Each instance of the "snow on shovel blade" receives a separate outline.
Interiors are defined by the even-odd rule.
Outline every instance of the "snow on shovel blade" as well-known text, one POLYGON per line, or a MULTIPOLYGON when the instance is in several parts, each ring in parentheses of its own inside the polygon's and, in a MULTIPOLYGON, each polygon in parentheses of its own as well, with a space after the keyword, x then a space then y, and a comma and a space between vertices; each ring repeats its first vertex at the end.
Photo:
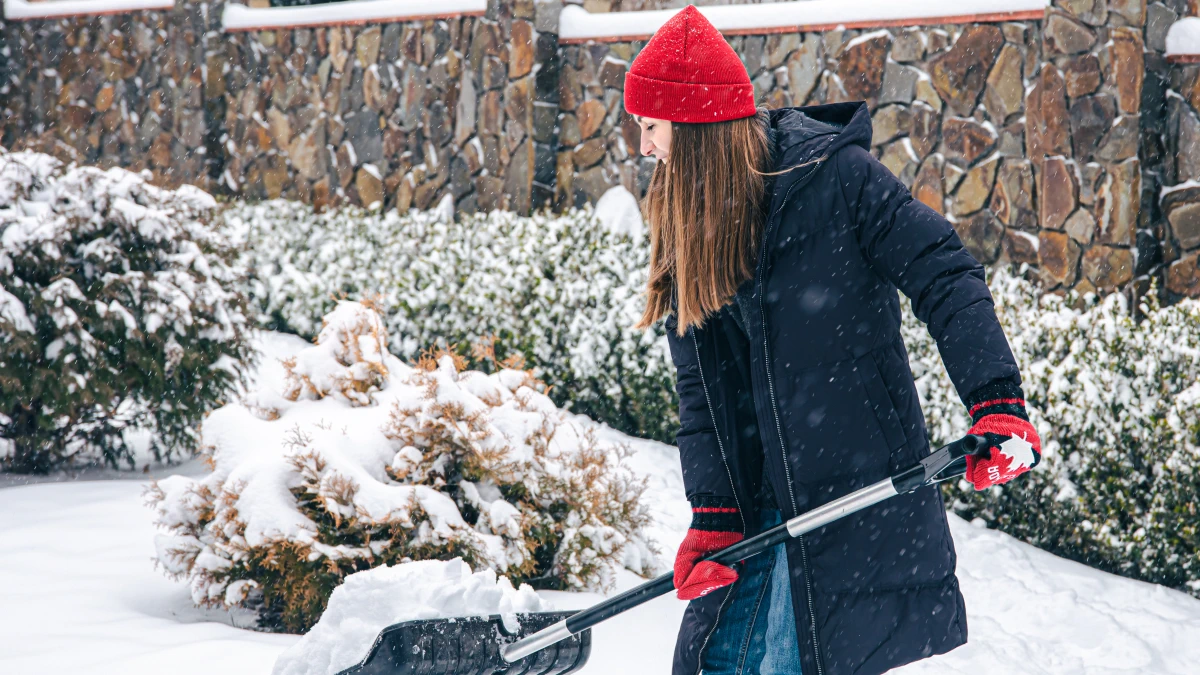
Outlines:
POLYGON ((586 630, 511 664, 504 661, 499 653, 502 646, 567 618, 575 612, 539 612, 519 615, 520 629, 516 635, 507 631, 500 616, 408 621, 387 627, 381 632, 362 662, 339 673, 339 675, 527 675, 564 675, 581 669, 590 655, 591 631, 586 630))

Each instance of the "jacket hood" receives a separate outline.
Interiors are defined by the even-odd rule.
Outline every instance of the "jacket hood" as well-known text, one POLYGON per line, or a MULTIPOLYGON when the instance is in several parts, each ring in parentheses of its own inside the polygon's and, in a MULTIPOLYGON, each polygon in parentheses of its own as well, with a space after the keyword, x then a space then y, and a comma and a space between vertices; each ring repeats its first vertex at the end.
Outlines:
POLYGON ((870 151, 872 131, 870 110, 864 101, 837 103, 776 109, 769 111, 770 123, 776 135, 777 170, 803 163, 824 155, 829 155, 845 145, 856 144, 870 151))
MULTIPOLYGON (((869 151, 871 146, 872 128, 869 108, 864 101, 774 109, 769 111, 769 134, 776 144, 772 149, 775 171, 781 171, 832 154, 841 148, 851 144, 857 144, 869 151)), ((803 170, 789 171, 779 176, 772 187, 771 211, 776 211, 792 186, 816 170, 815 166, 803 170)))

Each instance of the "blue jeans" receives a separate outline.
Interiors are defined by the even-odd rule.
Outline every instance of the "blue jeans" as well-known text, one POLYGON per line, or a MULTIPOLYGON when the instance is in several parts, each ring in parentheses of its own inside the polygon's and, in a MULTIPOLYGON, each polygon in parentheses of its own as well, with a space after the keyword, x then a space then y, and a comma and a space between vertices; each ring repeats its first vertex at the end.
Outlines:
MULTIPOLYGON (((737 581, 703 652, 701 662, 701 675, 801 675, 798 640, 796 634, 790 587, 790 572, 784 545, 779 545, 744 561, 737 581)), ((782 522, 779 510, 762 511, 763 530, 782 522)))

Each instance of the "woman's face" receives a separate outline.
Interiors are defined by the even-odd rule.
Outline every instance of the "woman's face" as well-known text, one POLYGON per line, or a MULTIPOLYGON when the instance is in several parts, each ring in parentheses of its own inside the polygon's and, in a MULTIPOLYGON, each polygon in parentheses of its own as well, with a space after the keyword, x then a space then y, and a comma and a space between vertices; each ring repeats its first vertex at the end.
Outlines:
POLYGON ((670 121, 639 116, 635 118, 641 129, 640 153, 645 156, 653 156, 660 161, 666 161, 668 157, 672 134, 670 121))

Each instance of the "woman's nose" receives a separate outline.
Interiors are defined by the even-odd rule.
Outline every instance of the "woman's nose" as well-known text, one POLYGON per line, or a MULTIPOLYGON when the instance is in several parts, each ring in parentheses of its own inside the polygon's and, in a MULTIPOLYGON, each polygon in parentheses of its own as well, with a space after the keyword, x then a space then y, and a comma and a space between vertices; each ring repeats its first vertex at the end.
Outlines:
POLYGON ((642 156, 650 156, 654 148, 653 143, 647 138, 644 135, 641 139, 640 148, 642 156))

